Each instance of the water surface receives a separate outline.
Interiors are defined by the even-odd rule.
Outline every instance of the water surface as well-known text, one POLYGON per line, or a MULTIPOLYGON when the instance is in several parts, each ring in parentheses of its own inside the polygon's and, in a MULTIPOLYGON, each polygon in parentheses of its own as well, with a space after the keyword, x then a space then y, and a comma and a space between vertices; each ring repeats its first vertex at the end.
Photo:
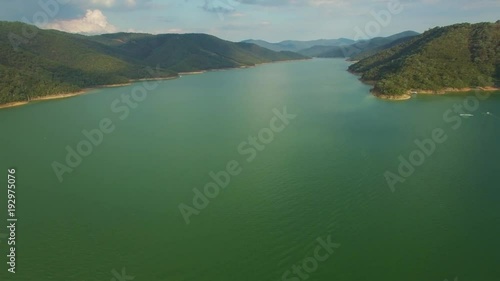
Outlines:
MULTIPOLYGON (((341 246, 309 276, 309 280, 361 281, 366 280, 401 281, 440 281, 458 276, 460 280, 488 281, 500 279, 500 208, 498 203, 500 180, 500 118, 500 95, 490 97, 455 131, 442 115, 456 104, 462 104, 468 95, 423 96, 402 102, 380 100, 368 94, 369 88, 346 71, 348 64, 341 60, 318 60, 269 64, 253 68, 204 73, 162 83, 123 120, 110 107, 114 100, 130 93, 135 85, 119 88, 101 89, 73 98, 34 103, 20 107, 0 110, 0 171, 5 174, 8 167, 17 167, 18 260, 16 276, 7 273, 5 239, 0 244, 0 280, 55 280, 100 281, 113 279, 113 270, 135 277, 134 281, 225 281, 242 280, 261 281, 282 280, 282 274, 313 254, 318 238, 330 236, 341 246), (186 226, 178 207, 180 203, 192 205, 193 188, 201 189, 210 181, 209 172, 223 170, 231 159, 239 162, 243 171, 186 226), (50 166, 55 160, 64 164, 67 146, 75 147, 83 139, 82 130, 96 129, 103 118, 111 119, 115 127, 80 165, 60 183, 50 166), (383 174, 388 170, 397 173, 399 155, 406 157, 417 148, 413 141, 429 138, 435 128, 441 128, 449 137, 392 193, 383 174), (238 145, 268 126, 276 108, 298 115, 249 163, 238 151, 238 145)), ((6 220, 6 201, 3 195, 0 204, 1 222, 6 220)))

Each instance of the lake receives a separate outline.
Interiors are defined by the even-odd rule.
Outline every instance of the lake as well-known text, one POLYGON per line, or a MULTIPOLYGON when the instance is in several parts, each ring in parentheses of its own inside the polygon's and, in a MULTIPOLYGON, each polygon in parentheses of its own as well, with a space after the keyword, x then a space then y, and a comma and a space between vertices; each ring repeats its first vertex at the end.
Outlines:
MULTIPOLYGON (((7 168, 16 168, 16 275, 7 272, 7 238, 0 239, 0 280, 123 281, 127 280, 142 281, 240 281, 315 280, 364 281, 427 281, 460 280, 488 281, 500 279, 500 189, 500 95, 478 96, 473 93, 442 96, 418 96, 410 100, 397 102, 378 99, 369 94, 369 87, 347 72, 348 62, 334 58, 261 65, 253 68, 209 72, 161 82, 138 83, 120 88, 96 89, 84 95, 0 110, 1 151, 0 170, 7 177, 7 168), (460 116, 460 108, 473 117, 460 116), (126 99, 133 93, 137 99, 126 99)), ((3 183, 0 218, 7 226, 6 187, 3 183)))

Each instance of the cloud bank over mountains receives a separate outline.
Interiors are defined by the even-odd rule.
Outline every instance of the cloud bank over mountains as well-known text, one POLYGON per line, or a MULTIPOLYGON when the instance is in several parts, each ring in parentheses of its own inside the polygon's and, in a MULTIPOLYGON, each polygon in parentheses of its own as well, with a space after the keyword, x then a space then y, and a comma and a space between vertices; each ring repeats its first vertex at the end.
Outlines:
POLYGON ((433 26, 464 22, 497 21, 500 8, 500 1, 496 0, 42 0, 38 1, 26 0, 6 0, 2 5, 0 20, 21 21, 36 24, 40 27, 85 34, 96 34, 123 31, 137 31, 153 33, 165 33, 170 31, 204 33, 208 33, 234 41, 252 38, 262 39, 275 42, 286 39, 294 39, 305 40, 323 38, 337 38, 342 37, 353 38, 355 27, 363 27, 373 19, 372 15, 386 9, 388 2, 397 2, 404 6, 405 11, 392 19, 391 23, 380 32, 382 36, 396 33, 405 30, 415 30, 421 32, 433 26), (43 10, 43 5, 49 5, 58 3, 58 12, 47 21, 42 24, 33 19, 33 15, 43 10))
POLYGON ((44 28, 53 29, 74 33, 89 34, 112 33, 118 31, 118 28, 109 23, 107 19, 104 15, 100 10, 87 10, 85 16, 81 18, 77 19, 56 21, 43 26, 44 28))

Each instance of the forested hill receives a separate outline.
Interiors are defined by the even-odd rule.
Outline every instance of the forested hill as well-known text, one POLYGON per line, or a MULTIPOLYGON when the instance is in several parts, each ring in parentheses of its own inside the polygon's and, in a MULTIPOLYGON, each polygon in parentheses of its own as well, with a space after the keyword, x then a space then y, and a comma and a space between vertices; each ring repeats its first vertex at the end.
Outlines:
POLYGON ((125 59, 132 58, 149 65, 159 65, 170 70, 178 72, 187 72, 201 70, 227 68, 243 66, 249 66, 261 63, 294 59, 303 59, 307 57, 291 52, 277 52, 266 49, 250 43, 236 43, 225 41, 213 36, 205 34, 163 34, 159 35, 124 33, 116 33, 90 37, 90 39, 112 48, 117 52, 117 56, 125 59))
POLYGON ((166 34, 156 35, 132 33, 120 33, 95 36, 84 36, 52 30, 44 30, 19 22, 0 22, 0 104, 18 101, 25 101, 32 98, 75 91, 88 87, 111 84, 124 83, 133 79, 150 78, 150 74, 146 71, 147 67, 160 68, 156 72, 161 77, 177 76, 181 72, 249 66, 261 63, 308 58, 292 52, 276 52, 248 43, 234 43, 204 34, 166 34), (26 34, 35 34, 28 38, 26 34))
POLYGON ((361 80, 375 82, 374 92, 379 94, 392 95, 404 95, 412 89, 419 90, 441 91, 450 88, 460 89, 474 87, 498 86, 500 79, 500 20, 495 23, 459 24, 443 27, 438 27, 431 29, 409 41, 397 45, 366 58, 350 66, 349 70, 362 75, 361 80))

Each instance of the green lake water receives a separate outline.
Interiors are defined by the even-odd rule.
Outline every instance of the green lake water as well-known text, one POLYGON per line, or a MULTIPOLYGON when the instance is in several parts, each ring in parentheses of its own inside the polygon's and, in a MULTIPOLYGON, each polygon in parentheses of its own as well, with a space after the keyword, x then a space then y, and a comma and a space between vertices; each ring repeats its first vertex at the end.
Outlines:
POLYGON ((438 281, 458 279, 462 281, 500 281, 500 94, 478 102, 473 93, 442 96, 419 96, 407 101, 397 102, 377 99, 368 93, 370 87, 359 82, 357 77, 347 72, 348 63, 342 60, 318 59, 263 65, 253 68, 212 72, 161 82, 125 116, 111 105, 142 83, 118 88, 100 89, 72 98, 32 103, 25 106, 0 110, 0 173, 4 173, 0 199, 0 233, 7 234, 7 168, 16 168, 16 274, 7 273, 7 239, 0 236, 0 280, 45 281, 129 281, 132 275, 135 281, 276 281, 280 280, 397 281, 438 281), (74 148, 85 138, 81 131, 97 129, 102 118, 109 118, 114 128, 71 173, 64 174, 61 183, 51 167, 55 161, 66 165, 67 146, 74 148), (225 170, 230 161, 238 162, 241 173, 231 177, 230 183, 186 224, 179 209, 181 202, 193 208, 194 189, 202 190, 212 180, 208 173, 225 170), (419 147, 413 142, 430 138, 437 128, 446 136, 403 183, 398 182, 393 193, 384 176, 387 170, 398 175, 399 155, 406 159, 419 147), (248 161, 250 155, 238 152, 239 145, 269 126, 277 110, 284 109, 295 117, 248 161), (304 278, 293 273, 282 276, 313 255, 319 239, 328 238, 341 245, 304 278), (450 109, 467 101, 474 117, 462 118, 450 109), (116 278, 124 268, 127 278, 116 278), (452 121, 443 118, 446 112, 452 121))

